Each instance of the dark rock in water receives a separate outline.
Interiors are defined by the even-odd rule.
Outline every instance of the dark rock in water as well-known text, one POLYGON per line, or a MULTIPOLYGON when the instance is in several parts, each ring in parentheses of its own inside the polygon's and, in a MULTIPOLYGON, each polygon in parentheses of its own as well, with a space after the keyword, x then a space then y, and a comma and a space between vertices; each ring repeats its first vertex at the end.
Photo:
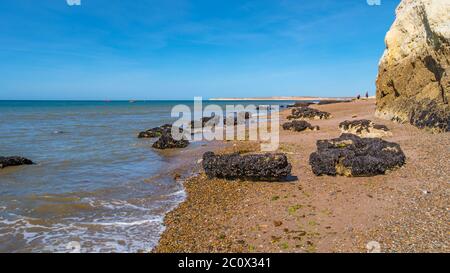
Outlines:
POLYGON ((269 181, 279 181, 288 177, 291 173, 291 164, 289 163, 285 154, 263 154, 241 155, 237 153, 226 155, 216 155, 212 152, 208 152, 203 155, 203 167, 207 176, 210 178, 222 178, 230 180, 234 180, 269 181))
POLYGON ((338 175, 349 176, 373 176, 386 173, 386 171, 395 169, 405 164, 405 156, 399 145, 395 143, 388 142, 378 138, 361 138, 355 135, 349 134, 342 134, 339 138, 328 140, 321 140, 317 141, 317 152, 310 154, 309 162, 315 175, 329 175, 334 176, 338 175))
POLYGON ((301 108, 296 108, 292 109, 292 115, 288 116, 288 119, 328 119, 332 116, 331 115, 330 113, 321 111, 313 108, 307 107, 299 107, 301 108))
MULTIPOLYGON (((159 138, 152 146, 153 148, 160 149, 184 148, 189 145, 189 141, 183 139, 181 140, 175 140, 172 136, 172 125, 166 124, 159 127, 156 127, 143 132, 139 133, 138 138, 159 138)), ((183 131, 180 127, 178 132, 182 133, 183 131)))
MULTIPOLYGON (((209 125, 210 120, 212 125, 212 121, 213 122, 217 124, 219 116, 215 117, 217 116, 214 115, 210 117, 204 117, 200 120, 202 128, 209 125)), ((191 128, 195 128, 195 121, 191 121, 191 128)))
POLYGON ((388 136, 392 135, 389 130, 386 126, 373 123, 372 121, 363 119, 364 120, 359 120, 345 121, 340 123, 339 127, 342 133, 347 133, 354 134, 361 137, 379 137, 388 136))
POLYGON ((315 131, 321 129, 317 126, 313 126, 309 123, 303 120, 293 120, 295 121, 284 123, 282 126, 284 130, 290 130, 294 131, 299 132, 307 130, 313 130, 315 131))
POLYGON ((12 157, 0 157, 0 169, 3 168, 12 166, 29 165, 35 164, 32 161, 26 158, 14 156, 12 157))
POLYGON ((160 137, 165 134, 168 133, 170 133, 172 128, 172 125, 168 124, 166 124, 159 127, 157 127, 141 132, 138 134, 138 138, 155 138, 160 137))
POLYGON ((183 148, 187 147, 189 145, 189 141, 184 139, 179 140, 175 140, 172 136, 171 133, 164 133, 152 146, 153 148, 158 149, 166 149, 183 148))

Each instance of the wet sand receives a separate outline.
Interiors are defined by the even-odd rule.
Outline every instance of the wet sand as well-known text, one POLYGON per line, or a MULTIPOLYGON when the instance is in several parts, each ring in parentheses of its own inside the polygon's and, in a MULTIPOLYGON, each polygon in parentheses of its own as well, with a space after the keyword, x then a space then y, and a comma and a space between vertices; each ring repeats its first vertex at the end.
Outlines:
MULTIPOLYGON (((311 121, 312 126, 320 125, 321 131, 300 132, 280 131, 280 152, 286 153, 293 168, 293 175, 298 178, 291 182, 268 182, 227 181, 218 179, 208 180, 202 172, 187 179, 184 184, 187 194, 187 200, 165 217, 166 230, 154 252, 367 252, 366 244, 373 240, 380 244, 382 252, 449 252, 449 226, 450 137, 448 133, 434 135, 411 126, 374 118, 375 101, 371 99, 312 107, 332 113, 333 117, 328 120, 311 121), (316 140, 339 137, 338 123, 353 119, 370 119, 391 129, 393 135, 384 139, 399 143, 407 157, 407 163, 401 168, 384 175, 369 178, 315 177, 308 163, 309 155, 316 150, 316 140)), ((238 151, 247 152, 256 151, 259 147, 258 143, 246 142, 234 142, 223 148, 216 148, 223 152, 238 151)), ((281 112, 281 125, 290 111, 281 112)))

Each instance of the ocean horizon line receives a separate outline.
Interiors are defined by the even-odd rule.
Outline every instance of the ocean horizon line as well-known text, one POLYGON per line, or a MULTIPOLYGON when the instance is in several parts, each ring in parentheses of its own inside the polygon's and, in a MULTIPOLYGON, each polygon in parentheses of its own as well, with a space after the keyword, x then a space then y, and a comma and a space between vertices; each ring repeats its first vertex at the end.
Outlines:
MULTIPOLYGON (((181 98, 179 99, 0 99, 0 102, 159 102, 182 101, 194 101, 194 98, 190 99, 185 99, 181 98)), ((245 97, 239 98, 235 97, 225 98, 227 97, 213 98, 202 98, 202 101, 277 101, 310 100, 342 100, 349 99, 353 98, 348 96, 332 97, 308 96, 275 96, 273 97, 245 97)))

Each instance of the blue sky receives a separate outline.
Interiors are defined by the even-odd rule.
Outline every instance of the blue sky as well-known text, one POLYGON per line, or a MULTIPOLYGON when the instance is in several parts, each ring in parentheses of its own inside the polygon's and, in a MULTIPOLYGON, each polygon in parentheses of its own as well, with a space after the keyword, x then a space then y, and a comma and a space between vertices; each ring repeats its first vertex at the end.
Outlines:
POLYGON ((68 6, 65 0, 4 0, 0 4, 0 99, 191 99, 195 96, 212 97, 272 96, 352 96, 367 90, 374 94, 378 62, 384 49, 384 36, 392 23, 399 0, 381 0, 381 6, 369 6, 365 0, 281 0, 227 1, 205 0, 201 1, 173 0, 157 1, 81 0, 81 6, 68 6))

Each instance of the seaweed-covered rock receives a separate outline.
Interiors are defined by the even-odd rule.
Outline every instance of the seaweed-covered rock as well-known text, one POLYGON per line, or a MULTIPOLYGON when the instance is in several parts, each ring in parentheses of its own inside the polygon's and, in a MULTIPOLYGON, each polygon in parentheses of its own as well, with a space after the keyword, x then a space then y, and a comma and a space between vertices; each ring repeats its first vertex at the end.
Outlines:
POLYGON ((203 167, 207 176, 210 178, 216 177, 231 180, 242 179, 240 180, 263 181, 276 181, 283 180, 291 174, 291 164, 289 163, 285 154, 269 154, 271 153, 261 154, 241 155, 237 153, 226 155, 216 155, 212 152, 208 152, 203 155, 203 167))
POLYGON ((349 176, 373 176, 386 173, 386 171, 395 169, 405 164, 405 156, 399 145, 395 143, 388 142, 378 138, 361 138, 355 135, 349 134, 342 134, 339 138, 328 140, 321 140, 317 141, 317 152, 310 154, 309 162, 315 175, 329 175, 334 176, 338 175, 349 176))
POLYGON ((327 112, 321 111, 313 108, 307 107, 298 107, 300 108, 296 108, 292 109, 292 114, 287 118, 290 119, 322 119, 327 119, 331 118, 331 114, 327 112))
POLYGON ((383 125, 376 124, 369 120, 361 119, 363 120, 356 120, 350 121, 348 120, 340 123, 339 127, 342 133, 348 133, 357 135, 361 137, 378 138, 392 135, 388 128, 383 125))
POLYGON ((35 164, 32 161, 26 158, 22 157, 15 156, 9 157, 1 157, 0 155, 0 169, 12 166, 29 165, 35 164))
POLYGON ((321 129, 317 126, 313 126, 309 123, 303 120, 293 120, 295 121, 284 123, 282 126, 284 130, 290 130, 298 132, 309 130, 315 131, 321 129))
MULTIPOLYGON (((427 99, 425 99, 418 103, 416 102, 404 107, 409 107, 409 112, 406 121, 415 126, 421 129, 427 129, 432 132, 441 133, 450 131, 450 105, 448 104, 442 105, 435 101, 427 99)), ((398 116, 393 118, 394 121, 402 122, 406 120, 403 120, 398 116)), ((378 112, 377 116, 384 117, 378 114, 382 112, 378 112)))
MULTIPOLYGON (((141 132, 138 134, 138 138, 157 138, 162 136, 166 134, 171 134, 171 133, 173 126, 170 124, 164 124, 166 125, 161 125, 163 126, 153 128, 146 131, 141 132)), ((178 129, 181 134, 184 130, 182 128, 178 128, 178 129)))
POLYGON ((155 138, 160 137, 165 134, 171 132, 172 126, 171 124, 166 124, 159 127, 157 127, 141 132, 138 134, 138 138, 155 138))
POLYGON ((164 133, 152 146, 153 148, 158 149, 166 149, 183 148, 187 147, 189 145, 189 141, 184 139, 179 140, 175 140, 172 136, 171 133, 164 133))

